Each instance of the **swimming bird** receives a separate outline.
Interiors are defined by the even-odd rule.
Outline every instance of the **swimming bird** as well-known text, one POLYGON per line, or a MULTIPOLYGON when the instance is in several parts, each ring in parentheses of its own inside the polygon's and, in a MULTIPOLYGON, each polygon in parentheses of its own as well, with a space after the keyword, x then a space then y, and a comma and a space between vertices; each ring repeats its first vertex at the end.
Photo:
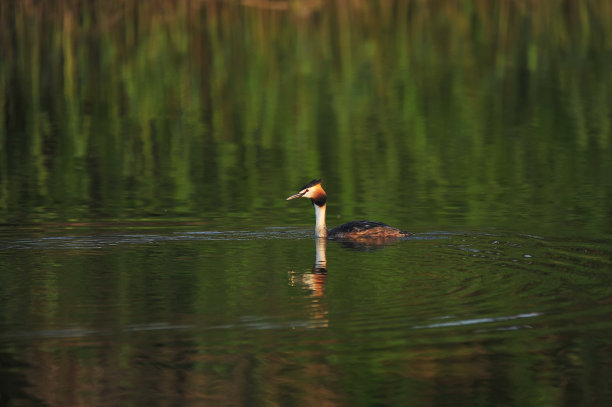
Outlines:
POLYGON ((285 199, 290 200, 297 198, 310 198, 315 210, 316 221, 315 230, 316 237, 326 237, 332 239, 354 239, 359 240, 374 239, 379 240, 392 239, 409 236, 412 234, 379 222, 367 221, 352 221, 332 229, 328 230, 326 224, 326 209, 327 195, 321 185, 321 179, 315 179, 310 182, 301 188, 299 192, 285 199))

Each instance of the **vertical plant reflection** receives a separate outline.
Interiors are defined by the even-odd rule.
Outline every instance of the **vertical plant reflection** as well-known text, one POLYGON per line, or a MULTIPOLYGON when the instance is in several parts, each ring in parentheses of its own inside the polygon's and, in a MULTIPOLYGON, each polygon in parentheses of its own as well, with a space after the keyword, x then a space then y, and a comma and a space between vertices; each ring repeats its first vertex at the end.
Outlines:
POLYGON ((189 219, 230 213, 241 218, 263 210, 262 194, 276 195, 312 176, 327 177, 344 216, 353 218, 375 203, 405 223, 423 219, 476 224, 513 224, 516 211, 554 223, 569 221, 599 231, 610 227, 609 200, 611 110, 610 47, 612 11, 607 2, 420 2, 416 1, 346 2, 159 2, 148 4, 127 0, 114 3, 67 1, 51 2, 2 2, 0 39, 4 55, 0 64, 2 99, 0 135, 0 219, 5 222, 60 220, 171 218, 189 219), (392 197, 386 202, 377 202, 376 196, 392 197))

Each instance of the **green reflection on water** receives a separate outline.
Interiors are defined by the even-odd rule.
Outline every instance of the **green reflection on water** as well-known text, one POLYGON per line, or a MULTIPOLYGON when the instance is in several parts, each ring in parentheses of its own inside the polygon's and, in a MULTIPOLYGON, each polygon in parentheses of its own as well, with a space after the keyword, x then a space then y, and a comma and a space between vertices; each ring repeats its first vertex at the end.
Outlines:
POLYGON ((612 395, 604 383, 610 369, 610 242, 567 241, 511 235, 458 234, 431 234, 363 251, 330 240, 326 246, 327 274, 315 269, 316 242, 297 231, 267 231, 254 236, 231 232, 212 234, 182 227, 139 230, 80 229, 58 234, 2 236, 0 254, 0 301, 0 355, 3 379, 0 393, 9 400, 20 400, 4 383, 13 383, 26 394, 51 404, 141 405, 154 400, 162 404, 231 404, 378 405, 447 405, 450 398, 456 405, 552 405, 575 404, 606 405, 612 395))
POLYGON ((59 406, 72 399, 88 405, 167 404, 391 405, 424 404, 487 405, 609 405, 610 345, 609 235, 611 230, 612 7, 606 1, 486 2, 353 1, 304 2, 139 2, 126 0, 119 2, 0 2, 0 211, 3 242, 24 241, 1 252, 0 400, 11 399, 16 388, 59 406), (334 242, 328 249, 328 274, 313 273, 314 247, 303 231, 296 239, 165 240, 176 231, 263 231, 265 226, 311 225, 313 209, 305 202, 288 207, 283 199, 314 177, 323 177, 329 197, 329 225, 360 218, 384 221, 410 231, 494 229, 534 234, 590 236, 590 241, 477 235, 433 237, 366 252, 351 251, 334 242), (152 241, 99 238, 143 227, 152 220, 152 241), (75 234, 81 240, 38 240, 75 234), (104 223, 109 228, 87 229, 82 223, 104 223), (51 223, 42 227, 16 228, 16 224, 51 223), (159 231, 154 226, 172 222, 180 226, 159 231))
POLYGON ((103 2, 57 2, 38 4, 3 1, 0 28, 4 58, 0 62, 1 123, 0 130, 0 220, 11 222, 165 219, 206 219, 217 227, 251 219, 254 224, 308 223, 311 214, 296 208, 287 210, 280 198, 314 177, 324 177, 330 194, 330 212, 342 217, 338 222, 364 216, 410 228, 486 226, 550 232, 610 233, 612 176, 610 153, 612 12, 606 2, 547 2, 540 4, 474 2, 433 4, 409 1, 337 3, 297 2, 294 9, 279 11, 264 1, 251 8, 213 1, 168 3, 161 7, 124 0, 121 7, 103 2))

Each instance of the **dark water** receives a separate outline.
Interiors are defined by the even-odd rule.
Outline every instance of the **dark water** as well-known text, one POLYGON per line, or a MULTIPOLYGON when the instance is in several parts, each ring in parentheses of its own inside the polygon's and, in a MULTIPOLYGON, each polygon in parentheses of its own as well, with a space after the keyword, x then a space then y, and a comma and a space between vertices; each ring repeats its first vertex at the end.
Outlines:
POLYGON ((483 406, 607 406, 612 404, 612 58, 612 7, 605 1, 490 2, 352 1, 201 1, 31 2, 7 0, 0 3, 0 405, 99 406, 194 405, 365 406, 380 405, 483 406), (315 240, 313 208, 307 200, 284 201, 309 180, 322 177, 328 196, 329 226, 357 219, 379 220, 416 234, 382 246, 315 240))
POLYGON ((34 400, 52 405, 268 405, 606 405, 612 398, 609 381, 612 371, 610 241, 579 241, 503 233, 443 232, 424 233, 384 247, 355 247, 332 241, 318 247, 309 230, 286 228, 214 232, 179 226, 127 232, 106 229, 46 231, 1 240, 3 319, 0 339, 4 397, 34 400))

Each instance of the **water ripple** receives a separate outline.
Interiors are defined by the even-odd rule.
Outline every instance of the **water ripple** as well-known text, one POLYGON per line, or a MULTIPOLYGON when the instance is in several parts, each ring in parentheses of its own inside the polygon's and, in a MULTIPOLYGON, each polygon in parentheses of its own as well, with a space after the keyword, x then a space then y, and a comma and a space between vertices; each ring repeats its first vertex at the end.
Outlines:
POLYGON ((447 322, 433 323, 426 325, 416 325, 411 328, 413 329, 425 329, 440 328, 473 325, 490 323, 497 322, 502 322, 526 318, 532 318, 537 317, 543 315, 538 312, 533 312, 529 313, 515 315, 495 317, 476 318, 470 319, 461 319, 447 322))
POLYGON ((312 230, 308 230, 292 228, 271 228, 261 231, 183 231, 166 234, 147 234, 141 233, 123 234, 105 233, 93 235, 74 235, 28 238, 0 241, 0 250, 29 249, 98 249, 116 246, 129 245, 139 245, 154 244, 166 242, 197 241, 234 241, 264 239, 303 239, 312 237, 312 230))

